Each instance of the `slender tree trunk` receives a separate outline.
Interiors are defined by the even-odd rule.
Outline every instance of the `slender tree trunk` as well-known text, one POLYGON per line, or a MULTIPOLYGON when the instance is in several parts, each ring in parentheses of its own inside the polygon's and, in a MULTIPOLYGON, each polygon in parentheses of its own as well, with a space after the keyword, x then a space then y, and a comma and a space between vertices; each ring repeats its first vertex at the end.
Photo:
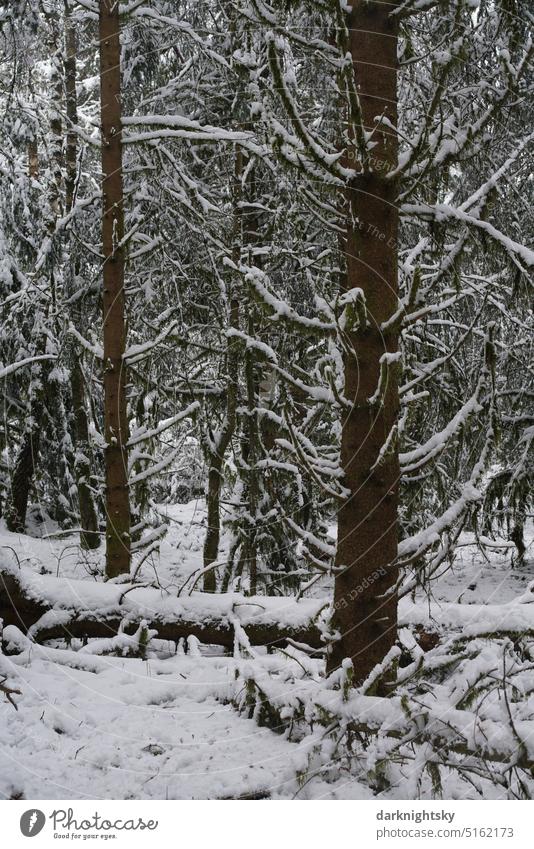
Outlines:
MULTIPOLYGON (((61 113, 63 92, 61 72, 61 53, 59 33, 59 17, 54 4, 44 6, 46 25, 46 41, 51 61, 50 94, 48 115, 50 132, 48 138, 50 155, 48 164, 50 173, 47 184, 45 215, 46 228, 51 240, 54 236, 57 218, 61 214, 62 162, 62 130, 61 113)), ((48 379, 50 368, 48 364, 43 364, 40 368, 41 387, 36 401, 29 411, 29 423, 25 427, 20 448, 14 465, 10 492, 5 511, 6 523, 9 530, 24 533, 29 494, 38 461, 44 417, 44 402, 51 389, 48 379)), ((36 179, 39 174, 39 164, 37 139, 33 138, 28 144, 28 171, 30 177, 36 179)), ((54 251, 50 251, 49 272, 51 307, 55 313, 57 303, 56 278, 54 251)), ((61 505, 58 501, 59 518, 63 518, 61 505)), ((43 353, 46 343, 43 337, 43 353)))
POLYGON ((91 477, 91 468, 89 456, 89 435, 87 413, 85 403, 85 396, 83 375, 76 350, 74 353, 70 378, 76 440, 76 449, 75 470, 79 507, 81 528, 80 535, 80 544, 83 549, 97 549, 100 544, 100 537, 98 531, 98 519, 90 483, 91 477))
MULTIPOLYGON (((220 495, 223 479, 222 471, 226 452, 230 444, 235 429, 236 419, 238 371, 238 342, 234 337, 230 337, 228 341, 227 357, 228 363, 228 378, 226 412, 223 427, 216 437, 213 448, 210 452, 210 466, 208 474, 207 509, 207 528, 203 554, 204 568, 217 561, 220 536, 220 495)), ((229 318, 230 328, 239 329, 239 301, 233 296, 230 303, 229 318)), ((203 588, 205 592, 216 592, 216 575, 214 569, 204 573, 203 588)))
POLYGON ((39 175, 39 161, 37 139, 33 137, 28 143, 28 171, 30 178, 37 179, 39 175))
POLYGON ((36 403, 31 410, 31 417, 32 421, 25 433, 13 469, 10 492, 5 507, 5 519, 8 530, 18 533, 24 533, 29 496, 39 450, 43 413, 42 403, 36 403))
MULTIPOLYGON (((259 406, 271 409, 274 401, 276 389, 276 373, 273 367, 267 363, 263 363, 261 376, 258 389, 259 397, 259 406)), ((273 449, 278 433, 278 426, 267 416, 263 416, 259 423, 258 428, 265 452, 269 452, 273 449)))
MULTIPOLYGON (((22 534, 25 530, 25 523, 30 489, 35 467, 35 462, 39 449, 40 433, 42 410, 34 407, 33 418, 38 417, 38 423, 37 427, 31 425, 22 435, 22 441, 14 464, 4 510, 5 519, 8 530, 22 534)), ((37 137, 28 140, 28 175, 33 180, 37 180, 39 175, 39 161, 37 137)))
POLYGON ((125 254, 123 245, 124 225, 121 125, 120 22, 118 0, 100 0, 99 7, 102 166, 103 178, 102 182, 103 202, 102 231, 104 262, 103 277, 104 361, 104 386, 106 502, 107 523, 106 534, 106 576, 113 577, 130 571, 130 512, 127 473, 127 448, 128 432, 126 394, 126 366, 123 356, 126 344, 124 277, 125 254))
POLYGON ((398 330, 391 328, 384 332, 380 327, 395 313, 398 302, 397 263, 398 220, 397 185, 387 178, 397 161, 397 100, 396 79, 397 57, 397 23, 391 15, 392 4, 383 5, 356 0, 348 17, 350 47, 365 131, 373 131, 372 159, 355 164, 362 170, 347 189, 348 223, 346 246, 346 293, 358 288, 363 291, 367 316, 362 322, 362 310, 352 309, 353 326, 347 327, 346 341, 352 349, 344 355, 346 398, 353 404, 344 414, 341 444, 341 458, 346 484, 352 494, 339 509, 336 566, 341 571, 336 575, 333 626, 339 635, 328 658, 329 672, 340 666, 344 658, 351 658, 354 665, 354 683, 362 682, 395 642, 397 627, 396 569, 399 465, 395 431, 398 408, 397 367, 392 356, 398 350, 398 330))
POLYGON ((57 219, 62 213, 63 158, 63 130, 61 117, 63 104, 62 45, 61 28, 58 8, 54 2, 45 6, 45 14, 47 25, 47 47, 50 53, 51 73, 50 77, 49 120, 50 133, 49 140, 50 153, 49 160, 50 176, 47 189, 49 207, 47 225, 50 236, 53 236, 57 219))
MULTIPOLYGON (((257 409, 258 405, 257 368, 255 349, 246 347, 245 356, 245 376, 247 403, 247 412, 245 416, 244 439, 245 446, 244 459, 248 467, 245 475, 247 492, 249 523, 245 529, 246 537, 244 548, 244 561, 249 573, 251 595, 255 595, 257 591, 258 565, 258 508, 260 501, 260 484, 257 466, 259 458, 259 431, 257 409)), ((250 168, 250 158, 245 167, 247 175, 243 189, 247 196, 249 204, 240 208, 244 209, 242 232, 243 248, 248 251, 248 266, 256 265, 261 268, 261 256, 253 256, 253 248, 259 245, 260 231, 259 217, 254 204, 257 199, 256 162, 250 168)), ((248 296, 247 303, 248 320, 247 333, 250 338, 256 338, 255 309, 253 300, 248 296)), ((245 129, 253 130, 253 122, 245 124, 245 129)))
POLYGON ((64 65, 67 125, 66 138, 65 163, 66 168, 65 177, 65 204, 67 213, 71 211, 73 204, 76 180, 77 162, 77 133, 73 127, 78 121, 77 94, 76 90, 77 70, 76 60, 77 52, 77 42, 75 26, 71 16, 71 0, 64 0, 65 13, 64 18, 65 42, 65 54, 64 65))
MULTIPOLYGON (((247 350, 245 356, 245 368, 247 395, 247 454, 246 461, 249 468, 247 477, 248 491, 248 512, 251 518, 251 523, 248 529, 245 549, 247 566, 250 578, 250 595, 255 595, 257 591, 257 568, 258 556, 257 533, 257 516, 259 500, 259 489, 258 472, 256 465, 258 461, 259 435, 256 409, 257 401, 256 383, 254 370, 255 362, 254 350, 247 350)), ((254 330, 253 306, 249 301, 248 335, 254 339, 254 330)))
MULTIPOLYGON (((206 568, 217 561, 220 537, 220 493, 222 474, 223 456, 220 452, 211 454, 210 467, 208 473, 207 504, 207 526, 203 552, 203 564, 206 568)), ((203 581, 203 588, 205 592, 215 592, 217 588, 215 570, 212 569, 204 574, 203 581)))
MULTIPOLYGON (((80 543, 83 549, 94 549, 99 547, 98 520, 90 484, 89 436, 83 376, 78 352, 73 342, 71 348, 71 360, 70 379, 74 417, 75 442, 76 448, 75 473, 81 525, 80 543)), ((77 135, 73 127, 78 122, 76 84, 76 59, 77 45, 75 28, 71 18, 70 0, 65 0, 65 59, 64 63, 65 79, 67 125, 65 163, 65 205, 67 214, 71 211, 74 200, 77 166, 77 135)), ((75 274, 75 265, 72 254, 73 250, 72 241, 69 237, 67 264, 71 287, 75 274)), ((81 320, 79 307, 75 304, 72 317, 74 323, 80 330, 81 320)))
MULTIPOLYGON (((225 454, 229 446, 235 429, 238 386, 238 340, 230 335, 227 347, 227 372, 228 376, 225 417, 221 430, 215 437, 209 453, 209 462, 207 500, 207 528, 203 554, 203 563, 205 568, 217 560, 220 535, 220 492, 222 484, 222 472, 225 454)), ((241 185, 241 177, 243 168, 242 153, 238 148, 235 155, 235 167, 233 185, 233 198, 234 212, 232 256, 237 264, 240 260, 242 237, 242 217, 240 205, 242 192, 241 185)), ((236 296, 235 285, 232 280, 229 309, 229 324, 232 329, 239 329, 239 302, 236 296)), ((213 569, 204 574, 203 589, 207 592, 216 592, 216 575, 213 569)))

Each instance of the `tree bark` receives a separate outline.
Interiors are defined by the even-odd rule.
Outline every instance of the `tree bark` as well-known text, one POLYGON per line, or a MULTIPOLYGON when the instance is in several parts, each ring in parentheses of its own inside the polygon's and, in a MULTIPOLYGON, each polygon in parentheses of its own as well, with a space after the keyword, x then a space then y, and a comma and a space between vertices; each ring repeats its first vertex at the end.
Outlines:
POLYGON ((5 509, 5 521, 9 531, 24 534, 29 494, 39 453, 40 438, 43 414, 41 403, 36 403, 31 412, 32 423, 28 427, 24 435, 15 463, 11 480, 11 486, 5 509))
MULTIPOLYGON (((49 144, 50 151, 49 158, 50 175, 47 188, 49 208, 47 214, 47 226, 49 234, 53 238, 57 219, 62 213, 63 153, 63 132, 61 115, 63 102, 63 95, 61 29, 58 9, 54 3, 45 7, 45 15, 47 26, 46 33, 47 47, 49 51, 51 72, 50 79, 50 97, 48 101, 49 125, 50 129, 49 144)), ((55 287, 51 293, 55 297, 55 287)))
POLYGON ((39 175, 39 160, 37 139, 33 138, 28 143, 28 173, 31 178, 37 179, 39 175))
MULTIPOLYGON (((220 493, 223 480, 222 475, 225 454, 229 446, 235 430, 238 389, 238 365, 239 343, 235 337, 229 336, 227 346, 227 384, 225 417, 221 430, 213 439, 209 451, 209 462, 207 500, 207 528, 203 554, 204 567, 208 567, 217 560, 220 535, 220 493)), ((242 230, 242 217, 240 203, 242 195, 241 178, 243 166, 241 149, 237 149, 235 155, 235 165, 233 185, 233 232, 232 259, 238 264, 241 256, 242 230)), ((230 282, 229 324, 231 329, 239 330, 239 303, 235 289, 235 281, 230 282)), ((207 592, 216 592, 216 577, 215 570, 211 569, 204 574, 203 589, 207 592)))
MULTIPOLYGON (((256 383, 254 370, 255 362, 255 355, 253 350, 246 350, 245 355, 245 371, 247 395, 247 431, 246 435, 247 443, 246 461, 248 468, 247 478, 248 512, 250 519, 250 524, 246 531, 245 560, 249 573, 250 581, 250 594, 255 595, 257 591, 257 576, 258 556, 257 531, 259 496, 259 488, 258 471, 256 467, 258 460, 259 437, 256 408, 256 383)), ((254 325, 253 305, 249 302, 248 334, 253 339, 255 330, 254 325)))
MULTIPOLYGON (((220 537, 220 491, 222 480, 222 469, 224 458, 222 447, 219 442, 219 451, 211 455, 210 466, 208 473, 207 502, 207 525, 203 551, 203 564, 206 568, 217 561, 220 537)), ((211 569, 203 576, 203 588, 205 592, 215 592, 217 587, 215 569, 211 569)))
POLYGON ((75 428, 76 444, 75 472, 80 516, 80 543, 82 548, 86 550, 94 550, 100 546, 100 537, 98 531, 98 519, 90 483, 91 477, 91 468, 89 456, 89 435, 83 376, 77 352, 74 350, 74 354, 70 377, 75 428))
POLYGON ((122 242, 124 235, 124 212, 121 126, 121 80, 120 61, 121 55, 119 5, 118 0, 99 0, 100 67, 103 213, 102 218, 103 255, 104 387, 106 502, 107 525, 106 532, 106 575, 110 578, 130 571, 130 511, 127 472, 127 448, 128 432, 126 390, 127 375, 124 357, 126 342, 124 279, 125 253, 122 242))
MULTIPOLYGON (((345 340, 348 348, 344 355, 345 395, 352 407, 344 412, 340 454, 346 484, 351 493, 339 510, 335 589, 333 627, 340 637, 333 643, 328 660, 328 671, 338 668, 346 657, 354 662, 354 684, 362 682, 395 642, 397 630, 396 563, 398 537, 397 524, 399 467, 395 431, 398 410, 397 365, 385 362, 384 355, 398 352, 398 332, 393 327, 384 332, 381 326, 395 313, 398 303, 397 261, 398 222, 397 185, 387 177, 397 163, 397 22, 391 14, 392 5, 370 4, 357 0, 348 15, 349 41, 364 130, 373 133, 372 155, 348 163, 359 171, 346 190, 348 221, 345 250, 346 258, 345 292, 360 288, 365 298, 366 319, 362 320, 362 310, 346 308, 348 312, 345 340)), ((349 128, 349 136, 357 137, 356 119, 349 128)))
MULTIPOLYGON (((203 554, 203 560, 204 568, 217 561, 220 536, 220 493, 223 481, 223 468, 225 454, 230 444, 235 429, 237 400, 238 362, 238 341, 233 337, 229 337, 227 350, 228 370, 227 400, 225 418, 222 429, 215 438, 213 448, 210 452, 210 467, 208 473, 207 508, 207 528, 203 554)), ((205 592, 216 592, 216 571, 212 569, 204 573, 203 588, 205 592)), ((239 325, 239 303, 233 295, 229 311, 230 327, 237 329, 239 325)))
POLYGON ((67 127, 66 134, 65 165, 65 205, 67 213, 71 211, 73 204, 76 180, 77 160, 77 134, 74 128, 78 121, 77 94, 76 90, 77 68, 76 64, 77 46, 76 30, 71 15, 70 0, 64 0, 64 21, 65 43, 64 73, 65 83, 67 127))
MULTIPOLYGON (((247 346, 244 353, 244 374, 246 394, 246 411, 241 412, 242 440, 242 460, 245 466, 240 466, 248 508, 246 517, 242 517, 242 531, 244 535, 241 555, 237 571, 240 576, 245 568, 249 573, 249 591, 252 596, 257 593, 258 573, 258 508, 260 501, 260 483, 256 465, 259 459, 259 433, 257 407, 257 375, 258 365, 255 351, 247 346)), ((261 256, 254 256, 253 249, 259 245, 260 240, 258 212, 254 205, 257 200, 256 163, 252 161, 252 154, 244 157, 243 169, 245 176, 240 185, 241 203, 239 207, 241 222, 241 236, 243 252, 248 255, 248 265, 262 268, 261 256)), ((246 330, 249 338, 256 338, 256 318, 254 300, 246 292, 245 297, 245 312, 248 316, 246 330)), ((254 126, 252 120, 244 125, 245 130, 252 131, 254 126)))
MULTIPOLYGON (((89 436, 83 376, 78 352, 74 343, 71 343, 71 360, 70 379, 73 409, 76 453, 75 466, 75 474, 81 526, 80 539, 81 548, 87 549, 95 549, 99 547, 98 520, 90 484, 89 436)), ((65 0, 65 62, 64 60, 67 123, 65 164, 65 206, 67 214, 71 211, 74 201, 77 165, 77 134, 73 128, 78 122, 76 85, 76 60, 77 44, 75 28, 71 18, 70 0, 65 0)), ((69 276, 72 283, 75 274, 75 263, 72 256, 74 248, 69 230, 67 235, 69 239, 68 250, 69 276)), ((73 323, 80 330, 81 320, 80 311, 77 302, 73 309, 73 323)))

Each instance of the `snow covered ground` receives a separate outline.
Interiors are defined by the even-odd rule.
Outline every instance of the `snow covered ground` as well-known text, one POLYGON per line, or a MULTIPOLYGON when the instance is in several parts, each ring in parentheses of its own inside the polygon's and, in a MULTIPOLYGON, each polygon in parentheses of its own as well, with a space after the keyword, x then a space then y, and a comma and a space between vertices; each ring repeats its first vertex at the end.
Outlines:
MULTIPOLYGON (((98 798, 211 799, 252 798, 364 798, 371 795, 368 788, 344 777, 327 784, 318 777, 299 788, 295 775, 307 743, 296 743, 237 712, 229 701, 235 694, 236 660, 214 647, 198 647, 193 639, 188 655, 181 650, 166 657, 130 658, 28 645, 15 659, 1 658, 3 665, 16 662, 16 682, 21 691, 16 712, 5 700, 0 703, 0 797, 5 798, 98 798)), ((532 561, 521 568, 510 568, 510 551, 494 552, 487 562, 468 544, 464 546, 456 564, 434 587, 434 601, 470 605, 475 618, 481 603, 502 604, 521 595, 531 579, 532 561)), ((97 581, 102 554, 80 552, 73 537, 57 535, 57 529, 48 523, 33 527, 34 536, 18 536, 1 529, 0 545, 37 573, 97 581)), ((169 531, 161 547, 161 556, 142 566, 147 577, 172 591, 200 566, 205 517, 203 502, 163 508, 170 519, 169 531)), ((24 648, 24 638, 12 627, 5 630, 24 648)))
POLYGON ((259 797, 285 794, 285 786, 295 784, 290 768, 293 743, 237 714, 232 706, 217 700, 213 693, 224 696, 232 664, 229 658, 194 658, 178 657, 164 661, 145 661, 108 657, 95 659, 93 672, 60 666, 45 658, 33 659, 27 668, 20 668, 20 686, 24 695, 17 712, 2 704, 0 792, 4 798, 154 798, 158 799, 259 797))

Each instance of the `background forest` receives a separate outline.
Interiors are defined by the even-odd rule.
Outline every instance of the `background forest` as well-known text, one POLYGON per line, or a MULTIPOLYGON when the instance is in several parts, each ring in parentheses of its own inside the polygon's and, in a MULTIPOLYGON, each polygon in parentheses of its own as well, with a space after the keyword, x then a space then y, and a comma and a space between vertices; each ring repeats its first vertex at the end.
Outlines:
POLYGON ((0 582, 2 747, 11 754, 0 770, 3 797, 228 798, 531 798, 534 790, 534 564, 532 558, 534 391, 532 298, 534 169, 533 14, 529 0, 407 0, 396 2, 325 0, 12 0, 0 3, 0 373, 3 405, 0 426, 0 582))

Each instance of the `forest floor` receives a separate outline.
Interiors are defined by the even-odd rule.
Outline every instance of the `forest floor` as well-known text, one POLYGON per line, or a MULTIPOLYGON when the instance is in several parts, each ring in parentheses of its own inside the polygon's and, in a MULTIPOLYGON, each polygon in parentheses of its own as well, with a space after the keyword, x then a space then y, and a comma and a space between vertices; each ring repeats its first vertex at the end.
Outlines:
MULTIPOLYGON (((215 647, 199 646, 193 641, 188 652, 139 659, 87 653, 83 670, 65 656, 59 664, 52 644, 33 654, 30 648, 26 662, 18 665, 18 711, 4 701, 0 702, 0 798, 57 799, 95 798, 214 799, 237 798, 367 798, 371 790, 346 777, 327 784, 317 777, 299 789, 294 776, 306 748, 238 713, 228 701, 235 683, 236 660, 215 647)), ((510 565, 511 550, 500 549, 485 560, 466 536, 455 565, 433 586, 433 601, 461 604, 503 604, 522 594, 531 580, 532 562, 518 568, 510 565)), ((0 548, 15 551, 20 562, 40 573, 97 581, 103 554, 80 552, 74 536, 59 536, 52 522, 33 523, 27 536, 10 534, 0 525, 0 548)), ((145 577, 154 579, 172 592, 201 565, 205 518, 203 501, 161 508, 171 522, 158 559, 143 566, 145 577)), ((315 591, 328 596, 328 585, 315 591)))

